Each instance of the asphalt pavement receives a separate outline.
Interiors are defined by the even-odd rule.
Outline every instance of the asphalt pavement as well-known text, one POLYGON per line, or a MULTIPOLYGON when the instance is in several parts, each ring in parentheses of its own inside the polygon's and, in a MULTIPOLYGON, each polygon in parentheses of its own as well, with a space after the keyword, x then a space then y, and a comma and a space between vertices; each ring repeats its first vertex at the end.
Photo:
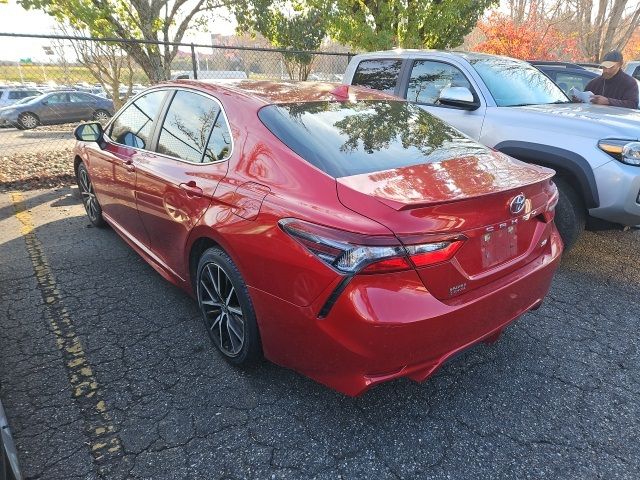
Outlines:
POLYGON ((25 154, 41 152, 47 152, 52 149, 73 148, 75 141, 71 133, 62 131, 53 131, 37 128, 33 130, 19 130, 15 128, 0 128, 0 157, 5 156, 19 154, 25 154))
POLYGON ((382 385, 355 399, 342 396, 295 373, 268 363, 244 372, 223 361, 210 344, 194 301, 162 279, 110 229, 91 228, 75 192, 69 189, 0 195, 0 397, 7 412, 25 476, 29 479, 395 479, 399 478, 436 479, 640 479, 640 255, 639 231, 589 231, 563 260, 545 304, 537 311, 522 316, 494 345, 481 345, 455 358, 424 384, 401 380, 382 385))

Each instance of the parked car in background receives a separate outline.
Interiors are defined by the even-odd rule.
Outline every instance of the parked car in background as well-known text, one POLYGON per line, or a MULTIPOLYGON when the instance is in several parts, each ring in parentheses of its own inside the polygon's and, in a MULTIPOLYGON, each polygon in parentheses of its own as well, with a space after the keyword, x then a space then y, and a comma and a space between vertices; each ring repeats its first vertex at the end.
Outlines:
MULTIPOLYGON (((575 87, 578 91, 585 91, 587 85, 591 80, 600 76, 603 71, 593 68, 588 68, 581 65, 564 62, 552 62, 530 61, 530 63, 551 78, 569 97, 571 88, 575 87)), ((636 80, 640 91, 640 81, 636 80)), ((640 109, 640 99, 638 106, 640 109)))
POLYGON ((580 91, 584 91, 586 86, 592 79, 597 78, 600 74, 576 64, 564 62, 538 61, 530 61, 529 63, 544 73, 560 87, 567 96, 571 88, 575 88, 580 91))
POLYGON ((439 117, 481 143, 526 162, 555 168, 557 174, 555 181, 560 191, 556 222, 567 246, 572 246, 584 228, 587 215, 628 226, 640 224, 640 112, 624 108, 572 103, 564 92, 545 75, 528 63, 510 58, 476 53, 405 50, 382 51, 354 56, 346 70, 344 82, 382 90, 404 98, 439 117))
POLYGON ((30 129, 42 125, 59 124, 84 120, 94 120, 105 122, 114 114, 114 106, 112 101, 104 98, 86 93, 74 91, 58 91, 40 95, 22 104, 0 109, 0 123, 8 124, 21 129, 30 129))
POLYGON ((624 71, 638 80, 640 80, 640 61, 628 61, 624 67, 624 71))
POLYGON ((482 146, 415 106, 378 92, 333 84, 236 81, 220 84, 184 80, 152 88, 127 103, 104 129, 96 122, 76 128, 75 170, 86 211, 93 225, 109 224, 162 275, 197 298, 206 329, 219 352, 234 365, 246 364, 264 355, 275 363, 293 369, 349 395, 358 395, 375 384, 401 376, 424 381, 448 358, 478 341, 495 341, 506 326, 523 313, 540 305, 548 290, 563 247, 553 221, 558 192, 551 180, 553 170, 520 162, 482 146))
POLYGON ((9 106, 24 98, 38 95, 42 93, 41 91, 33 89, 15 88, 0 88, 0 108, 4 107, 9 106))
POLYGON ((22 480, 23 478, 19 466, 16 448, 9 427, 8 420, 1 401, 0 402, 0 480, 22 480))

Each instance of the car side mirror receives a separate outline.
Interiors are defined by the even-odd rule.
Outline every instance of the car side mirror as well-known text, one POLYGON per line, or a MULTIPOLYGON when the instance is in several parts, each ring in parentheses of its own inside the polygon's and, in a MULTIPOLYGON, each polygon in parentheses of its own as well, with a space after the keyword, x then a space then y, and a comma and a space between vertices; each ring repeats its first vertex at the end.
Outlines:
POLYGON ((50 103, 46 100, 44 100, 40 102, 42 103, 40 104, 44 105, 48 105, 50 103))
POLYGON ((439 104, 470 110, 476 110, 480 105, 478 101, 476 101, 471 91, 465 87, 444 87, 440 93, 438 100, 439 104))
POLYGON ((77 140, 81 141, 102 143, 103 135, 104 133, 102 125, 98 122, 82 123, 74 130, 74 135, 77 140))

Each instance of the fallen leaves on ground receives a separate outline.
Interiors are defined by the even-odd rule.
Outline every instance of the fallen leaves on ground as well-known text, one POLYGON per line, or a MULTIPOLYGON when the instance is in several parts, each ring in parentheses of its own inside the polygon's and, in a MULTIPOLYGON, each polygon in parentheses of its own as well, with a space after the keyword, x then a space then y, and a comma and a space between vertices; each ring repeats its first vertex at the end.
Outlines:
POLYGON ((75 183, 74 176, 72 148, 65 148, 43 152, 23 153, 0 156, 0 191, 21 190, 28 190, 40 188, 47 188, 63 186, 75 183))

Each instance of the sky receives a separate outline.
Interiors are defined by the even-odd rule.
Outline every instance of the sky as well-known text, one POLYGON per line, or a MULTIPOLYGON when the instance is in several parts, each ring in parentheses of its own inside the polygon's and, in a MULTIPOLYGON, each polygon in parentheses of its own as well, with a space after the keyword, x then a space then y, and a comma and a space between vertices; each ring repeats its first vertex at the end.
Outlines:
MULTIPOLYGON (((0 33, 49 34, 55 34, 56 22, 53 18, 41 11, 35 10, 26 10, 17 4, 17 0, 8 0, 7 4, 0 4, 0 33)), ((49 44, 48 40, 0 37, 0 60, 9 60, 18 61, 23 58, 29 58, 37 62, 42 61, 46 62, 51 60, 44 51, 43 46, 49 44)), ((208 32, 188 32, 182 40, 186 43, 194 42, 206 44, 210 43, 210 34, 215 33, 225 35, 230 35, 234 33, 235 23, 231 20, 227 20, 232 16, 226 15, 227 19, 219 18, 209 24, 208 32)))

